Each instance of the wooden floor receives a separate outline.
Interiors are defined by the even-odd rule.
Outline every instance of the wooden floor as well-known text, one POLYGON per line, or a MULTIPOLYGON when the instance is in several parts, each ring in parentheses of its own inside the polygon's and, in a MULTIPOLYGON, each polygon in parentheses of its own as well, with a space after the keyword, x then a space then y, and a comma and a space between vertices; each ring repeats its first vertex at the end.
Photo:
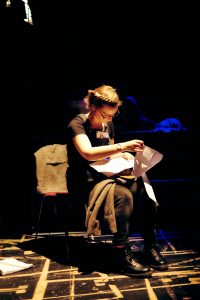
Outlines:
MULTIPOLYGON (((158 243, 161 247, 162 253, 169 263, 169 270, 164 272, 153 271, 152 277, 146 279, 130 278, 119 273, 113 260, 111 242, 112 236, 104 236, 89 243, 88 242, 84 233, 70 233, 69 239, 70 259, 66 260, 66 241, 64 235, 58 233, 54 236, 40 235, 36 243, 33 236, 23 235, 19 237, 10 237, 0 240, 0 259, 12 257, 24 262, 31 263, 34 265, 29 269, 7 275, 0 276, 0 300, 17 299, 31 299, 35 300, 50 299, 90 299, 94 300, 101 299, 154 299, 200 299, 200 271, 199 238, 192 233, 189 235, 178 232, 164 232, 160 230, 157 235, 158 243)), ((130 235, 130 244, 134 252, 139 256, 141 255, 143 246, 143 240, 139 234, 130 235)))

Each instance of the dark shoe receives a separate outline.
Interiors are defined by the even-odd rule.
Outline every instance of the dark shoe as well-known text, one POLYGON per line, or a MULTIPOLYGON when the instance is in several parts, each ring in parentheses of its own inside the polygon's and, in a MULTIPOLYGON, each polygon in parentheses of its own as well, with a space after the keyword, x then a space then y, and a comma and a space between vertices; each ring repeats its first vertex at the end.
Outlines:
POLYGON ((149 265, 150 265, 150 267, 156 270, 160 270, 165 271, 163 270, 168 270, 168 265, 166 261, 161 254, 158 248, 159 247, 154 247, 148 250, 144 251, 145 257, 145 263, 149 265))
POLYGON ((139 278, 150 277, 152 273, 152 272, 149 266, 145 266, 139 263, 136 258, 133 257, 133 253, 128 249, 127 248, 125 249, 116 249, 117 253, 116 257, 117 259, 117 263, 119 264, 120 272, 125 275, 132 277, 141 277, 139 278))

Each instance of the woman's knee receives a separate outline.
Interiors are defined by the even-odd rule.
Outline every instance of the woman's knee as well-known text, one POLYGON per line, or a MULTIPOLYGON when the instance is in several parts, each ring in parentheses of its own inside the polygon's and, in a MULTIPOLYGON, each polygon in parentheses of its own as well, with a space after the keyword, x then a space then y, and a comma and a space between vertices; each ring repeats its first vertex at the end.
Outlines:
POLYGON ((131 211, 133 208, 133 195, 130 190, 123 186, 117 185, 116 184, 115 191, 115 205, 119 206, 122 205, 128 207, 131 211))

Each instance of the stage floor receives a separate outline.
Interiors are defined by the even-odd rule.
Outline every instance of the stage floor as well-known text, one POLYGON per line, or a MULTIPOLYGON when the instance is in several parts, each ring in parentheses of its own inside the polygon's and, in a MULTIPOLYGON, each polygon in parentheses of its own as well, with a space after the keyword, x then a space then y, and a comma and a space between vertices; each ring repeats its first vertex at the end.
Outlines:
MULTIPOLYGON (((0 240, 0 259, 11 257, 27 263, 33 263, 32 267, 22 271, 0 276, 0 300, 21 299, 32 300, 53 299, 59 300, 64 299, 89 299, 93 300, 102 299, 125 299, 144 300, 149 299, 153 300, 160 299, 200 299, 200 269, 199 238, 195 233, 168 232, 160 230, 157 235, 158 242, 162 253, 169 263, 169 270, 164 272, 154 271, 150 278, 144 279, 132 278, 119 274, 113 261, 113 257, 111 249, 111 236, 103 236, 100 238, 95 238, 93 242, 88 243, 86 236, 84 232, 77 233, 70 232, 69 239, 70 259, 66 259, 65 237, 62 233, 58 233, 54 236, 40 235, 36 243, 33 235, 24 235, 17 237, 8 237, 0 240)), ((130 236, 130 244, 136 255, 140 256, 143 246, 143 238, 138 234, 134 234, 130 236)))

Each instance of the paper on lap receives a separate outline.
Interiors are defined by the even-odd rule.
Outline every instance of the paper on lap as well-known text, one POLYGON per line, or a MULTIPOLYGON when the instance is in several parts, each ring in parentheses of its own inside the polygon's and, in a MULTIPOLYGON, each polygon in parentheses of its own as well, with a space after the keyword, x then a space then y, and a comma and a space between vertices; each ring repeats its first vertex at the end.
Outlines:
POLYGON ((101 172, 107 176, 109 177, 119 173, 123 171, 124 170, 132 168, 132 175, 136 176, 137 177, 142 176, 142 174, 146 172, 156 164, 163 158, 163 155, 157 151, 147 146, 144 146, 144 150, 141 152, 137 152, 135 156, 129 154, 129 160, 125 159, 123 153, 121 153, 121 157, 114 158, 110 159, 106 159, 94 162, 89 165, 94 168, 96 171, 101 172))
POLYGON ((119 173, 124 170, 126 169, 133 168, 135 159, 134 156, 130 156, 130 160, 125 159, 123 156, 121 157, 120 157, 109 159, 100 160, 90 164, 90 166, 94 168, 95 170, 104 174, 109 177, 119 173))

